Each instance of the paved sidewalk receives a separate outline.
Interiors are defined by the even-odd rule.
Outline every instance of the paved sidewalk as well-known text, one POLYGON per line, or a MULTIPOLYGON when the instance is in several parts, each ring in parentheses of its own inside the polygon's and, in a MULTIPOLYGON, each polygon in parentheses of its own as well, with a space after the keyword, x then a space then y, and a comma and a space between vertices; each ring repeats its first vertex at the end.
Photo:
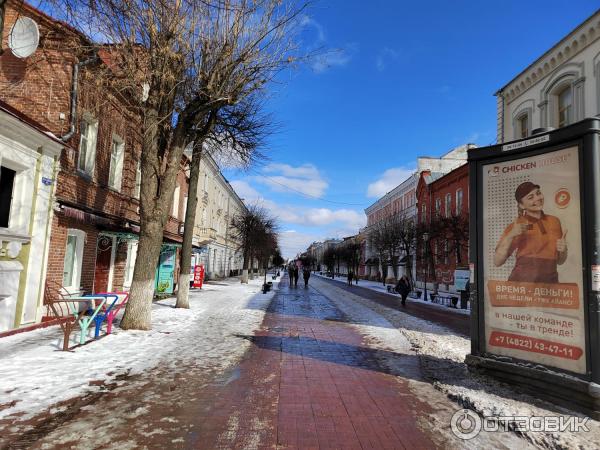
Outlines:
POLYGON ((285 279, 268 311, 261 332, 245 337, 256 345, 239 368, 239 378, 230 384, 226 390, 216 389, 204 392, 201 401, 213 406, 203 413, 194 437, 186 442, 187 446, 195 448, 252 448, 259 443, 259 448, 419 449, 436 447, 419 425, 429 408, 408 390, 408 380, 389 375, 377 360, 377 352, 365 343, 362 336, 344 321, 344 316, 328 299, 312 288, 290 288, 285 279))

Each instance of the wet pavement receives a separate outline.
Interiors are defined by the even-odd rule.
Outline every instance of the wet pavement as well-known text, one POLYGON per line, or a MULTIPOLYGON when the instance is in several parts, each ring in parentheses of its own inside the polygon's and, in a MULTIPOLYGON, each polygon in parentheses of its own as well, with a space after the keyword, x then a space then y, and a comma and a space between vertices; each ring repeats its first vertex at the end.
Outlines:
POLYGON ((400 300, 400 296, 376 291, 360 286, 360 280, 358 285, 349 285, 345 283, 337 282, 326 277, 319 277, 319 279, 324 281, 346 291, 370 300, 387 307, 398 310, 418 318, 426 320, 446 327, 450 330, 466 337, 470 337, 470 316, 456 313, 451 309, 438 308, 432 305, 413 301, 409 298, 406 306, 401 305, 400 300))
POLYGON ((189 359, 171 362, 107 388, 104 394, 68 402, 50 415, 32 422, 27 432, 7 441, 5 448, 192 448, 197 449, 234 448, 255 448, 424 449, 445 447, 450 443, 431 421, 432 403, 410 388, 411 379, 420 378, 414 356, 392 354, 397 359, 406 358, 407 376, 390 373, 382 361, 382 350, 374 347, 350 322, 330 299, 313 286, 291 288, 285 279, 268 308, 261 328, 253 334, 236 336, 240 341, 251 342, 251 347, 239 364, 222 373, 189 363, 189 359))

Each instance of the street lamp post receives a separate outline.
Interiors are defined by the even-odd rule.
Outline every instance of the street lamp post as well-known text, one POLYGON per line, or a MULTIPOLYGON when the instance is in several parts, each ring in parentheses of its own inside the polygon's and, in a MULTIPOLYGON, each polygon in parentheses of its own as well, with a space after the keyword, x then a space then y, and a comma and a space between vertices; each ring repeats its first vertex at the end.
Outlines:
POLYGON ((429 235, 426 231, 422 236, 425 248, 424 255, 425 253, 425 262, 426 268, 425 272, 424 289, 424 300, 427 301, 427 284, 429 273, 429 254, 428 247, 429 235))

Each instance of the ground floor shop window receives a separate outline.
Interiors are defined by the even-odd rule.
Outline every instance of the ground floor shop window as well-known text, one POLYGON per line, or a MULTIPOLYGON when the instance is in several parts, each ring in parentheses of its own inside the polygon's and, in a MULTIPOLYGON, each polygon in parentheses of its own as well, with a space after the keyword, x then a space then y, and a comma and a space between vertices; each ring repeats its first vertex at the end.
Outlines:
POLYGON ((127 257, 125 269, 124 280, 124 288, 129 289, 132 283, 133 275, 137 254, 138 245, 138 241, 129 241, 127 244, 127 257))
POLYGON ((80 284, 85 234, 83 231, 75 229, 69 229, 67 235, 66 249, 64 258, 63 281, 64 288, 72 292, 78 291, 80 284))

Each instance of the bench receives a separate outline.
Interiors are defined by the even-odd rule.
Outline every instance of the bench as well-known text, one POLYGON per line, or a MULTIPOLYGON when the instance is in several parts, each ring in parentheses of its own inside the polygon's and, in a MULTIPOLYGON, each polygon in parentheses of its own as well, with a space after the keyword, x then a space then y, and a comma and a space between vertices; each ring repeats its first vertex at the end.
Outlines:
POLYGON ((79 325, 81 331, 80 340, 80 344, 85 343, 85 336, 90 325, 106 302, 107 298, 104 296, 72 296, 67 294, 61 286, 55 283, 47 282, 45 288, 44 304, 47 306, 48 311, 52 313, 55 317, 65 319, 60 324, 63 334, 63 351, 69 351, 70 336, 73 330, 79 325), (79 308, 82 303, 88 304, 93 309, 91 316, 86 316, 90 307, 79 308))
MULTIPOLYGON (((102 292, 100 293, 91 294, 91 296, 102 296, 108 299, 107 301, 102 307, 101 311, 96 316, 94 320, 95 322, 95 339, 98 339, 102 324, 106 319, 107 325, 106 334, 109 335, 112 331, 112 325, 115 318, 123 306, 127 303, 129 296, 129 292, 102 292)), ((88 309, 88 314, 92 314, 94 312, 88 309)), ((83 297, 89 297, 87 295, 83 297)))
POLYGON ((432 293, 430 295, 431 301, 432 303, 436 303, 448 306, 448 307, 452 307, 457 308, 457 306, 459 299, 457 296, 444 296, 432 293))

